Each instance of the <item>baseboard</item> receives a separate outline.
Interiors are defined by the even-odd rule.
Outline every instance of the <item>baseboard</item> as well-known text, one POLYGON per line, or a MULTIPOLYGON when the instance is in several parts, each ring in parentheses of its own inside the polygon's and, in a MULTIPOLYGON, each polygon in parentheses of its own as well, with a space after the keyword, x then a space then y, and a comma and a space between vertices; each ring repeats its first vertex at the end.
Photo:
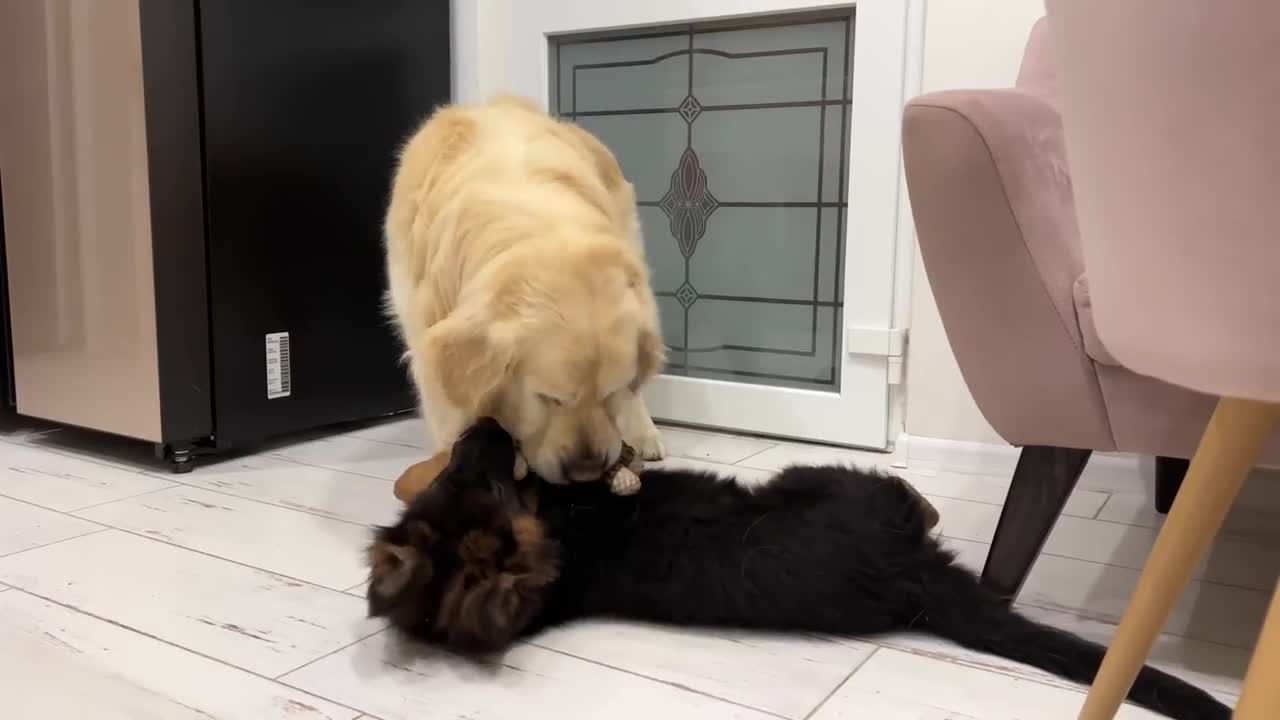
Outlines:
MULTIPOLYGON (((908 468, 914 471, 949 472, 993 476, 1007 479, 1012 476, 1021 449, 1008 445, 923 437, 904 434, 898 440, 897 447, 908 468)), ((1080 488, 1114 492, 1150 492, 1154 479, 1154 458, 1133 455, 1131 453, 1094 453, 1078 483, 1080 488)))
MULTIPOLYGON (((913 436, 903 433, 896 443, 896 453, 900 466, 915 472, 946 472, 982 475, 1011 479, 1021 449, 1009 445, 913 436)), ((1079 488, 1114 493, 1141 493, 1154 497, 1155 457, 1129 453, 1095 452, 1089 461, 1078 484, 1079 488)), ((1240 505, 1280 509, 1280 469, 1259 467, 1253 470, 1237 501, 1240 505)))

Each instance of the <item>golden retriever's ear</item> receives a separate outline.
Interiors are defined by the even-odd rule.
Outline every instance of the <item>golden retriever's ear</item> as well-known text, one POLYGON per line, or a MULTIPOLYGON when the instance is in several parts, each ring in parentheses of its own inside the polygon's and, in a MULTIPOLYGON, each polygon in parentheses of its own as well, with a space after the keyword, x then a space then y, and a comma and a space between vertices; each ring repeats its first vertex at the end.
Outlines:
POLYGON ((399 545, 380 539, 370 547, 368 553, 370 568, 370 582, 373 589, 378 595, 385 597, 398 593, 407 583, 422 562, 424 571, 429 569, 430 560, 420 556, 417 550, 410 546, 399 545))
POLYGON ((452 404, 473 414, 479 411, 482 403, 509 375, 514 364, 515 348, 514 338, 504 331, 503 324, 489 322, 473 316, 466 317, 452 316, 434 325, 425 335, 421 352, 445 395, 452 404))
POLYGON ((636 378, 631 384, 630 388, 634 393, 647 381, 662 370, 666 361, 666 347, 657 331, 650 328, 642 328, 638 336, 637 359, 637 373, 636 378))

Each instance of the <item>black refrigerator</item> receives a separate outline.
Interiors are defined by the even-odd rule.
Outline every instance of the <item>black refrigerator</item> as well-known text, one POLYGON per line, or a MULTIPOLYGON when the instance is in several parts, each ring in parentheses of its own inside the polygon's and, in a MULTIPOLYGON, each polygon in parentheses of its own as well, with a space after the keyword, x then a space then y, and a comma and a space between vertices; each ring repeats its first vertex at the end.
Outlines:
POLYGON ((102 4, 35 0, 0 8, 0 105, 19 110, 0 121, 0 201, 3 211, 5 342, 9 403, 18 413, 150 441, 183 472, 201 452, 251 446, 269 438, 341 422, 403 412, 415 404, 393 327, 383 310, 382 221, 398 146, 450 92, 449 4, 447 0, 131 0, 102 4), (92 36, 75 32, 76 25, 94 28, 92 36))

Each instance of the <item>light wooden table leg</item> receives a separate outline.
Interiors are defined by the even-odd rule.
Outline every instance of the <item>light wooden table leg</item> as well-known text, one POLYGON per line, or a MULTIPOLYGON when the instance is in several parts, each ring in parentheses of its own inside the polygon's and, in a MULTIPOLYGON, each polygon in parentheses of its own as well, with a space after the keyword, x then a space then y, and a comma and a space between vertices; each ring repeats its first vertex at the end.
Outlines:
POLYGON ((1245 679, 1240 699, 1234 715, 1235 720, 1273 720, 1280 717, 1280 666, 1280 585, 1276 586, 1271 604, 1245 679))
POLYGON ((1176 500, 1159 535, 1080 714, 1080 720, 1111 720, 1121 705, 1169 615, 1230 508, 1240 488, 1280 416, 1280 405, 1225 397, 1219 401, 1198 448, 1176 500))

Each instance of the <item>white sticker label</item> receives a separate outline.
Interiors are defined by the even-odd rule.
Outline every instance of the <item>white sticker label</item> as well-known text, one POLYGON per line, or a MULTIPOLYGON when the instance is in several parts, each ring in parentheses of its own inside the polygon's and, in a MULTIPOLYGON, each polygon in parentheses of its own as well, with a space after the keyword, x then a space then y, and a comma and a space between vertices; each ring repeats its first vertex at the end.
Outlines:
POLYGON ((291 391, 290 338, 288 332, 266 334, 266 361, 267 395, 268 399, 275 399, 289 396, 291 391))

